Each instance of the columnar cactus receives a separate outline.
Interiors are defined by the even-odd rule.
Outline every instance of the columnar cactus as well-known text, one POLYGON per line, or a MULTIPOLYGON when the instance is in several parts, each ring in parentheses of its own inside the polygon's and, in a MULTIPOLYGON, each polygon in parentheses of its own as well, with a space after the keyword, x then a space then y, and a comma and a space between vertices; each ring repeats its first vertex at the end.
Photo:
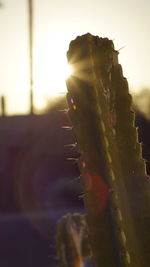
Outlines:
POLYGON ((134 113, 131 109, 131 97, 129 93, 127 80, 123 76, 121 65, 118 62, 118 52, 114 48, 113 42, 105 38, 101 38, 87 34, 76 38, 71 42, 67 55, 69 63, 72 65, 74 71, 67 81, 67 87, 68 89, 67 98, 69 109, 69 115, 73 125, 73 131, 76 137, 77 143, 77 149, 80 154, 79 163, 81 174, 81 181, 84 192, 84 202, 87 213, 90 241, 97 266, 101 267, 148 267, 150 263, 150 183, 146 173, 145 161, 142 158, 142 151, 141 144, 138 143, 137 130, 134 126, 134 113))
POLYGON ((59 260, 59 266, 62 267, 82 267, 86 259, 91 258, 91 248, 89 244, 88 233, 87 225, 86 216, 85 214, 75 213, 73 214, 67 214, 60 219, 57 224, 56 238, 56 242, 57 256, 59 260))

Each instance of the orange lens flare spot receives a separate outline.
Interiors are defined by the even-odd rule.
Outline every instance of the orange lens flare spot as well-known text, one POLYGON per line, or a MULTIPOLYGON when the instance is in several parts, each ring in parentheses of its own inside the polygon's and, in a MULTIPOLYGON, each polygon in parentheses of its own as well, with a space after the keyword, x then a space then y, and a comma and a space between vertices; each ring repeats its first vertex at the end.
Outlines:
POLYGON ((86 165, 85 160, 84 162, 83 160, 81 164, 83 169, 84 167, 85 169, 86 165))
POLYGON ((86 173, 84 177, 84 181, 85 185, 87 191, 91 191, 93 186, 92 175, 91 177, 90 173, 86 173))
POLYGON ((76 105, 73 105, 73 110, 76 110, 77 109, 76 105))
POLYGON ((83 174, 84 181, 85 187, 86 189, 90 194, 91 207, 93 207, 93 211, 92 209, 91 212, 103 212, 103 210, 107 207, 109 199, 109 190, 108 186, 105 182, 103 178, 97 173, 89 171, 88 171, 83 174))

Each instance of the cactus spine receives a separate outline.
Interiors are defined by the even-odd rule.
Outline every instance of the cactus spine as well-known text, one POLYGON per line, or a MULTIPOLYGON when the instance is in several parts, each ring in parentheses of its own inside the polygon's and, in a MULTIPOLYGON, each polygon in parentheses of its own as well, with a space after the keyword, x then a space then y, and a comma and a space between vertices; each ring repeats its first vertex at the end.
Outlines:
POLYGON ((141 144, 138 143, 137 130, 134 126, 134 114, 131 108, 131 97, 129 93, 127 80, 123 76, 121 65, 118 62, 118 51, 115 51, 114 46, 112 41, 105 38, 101 38, 87 34, 76 38, 70 45, 69 50, 67 54, 68 60, 74 69, 73 75, 67 81, 67 87, 68 89, 67 98, 69 109, 69 115, 73 125, 73 131, 77 140, 77 147, 80 154, 79 163, 82 179, 82 184, 84 191, 84 202, 87 213, 90 240, 96 262, 98 266, 109 267, 148 267, 150 262, 150 184, 146 174, 146 169, 144 160, 142 159, 141 144))

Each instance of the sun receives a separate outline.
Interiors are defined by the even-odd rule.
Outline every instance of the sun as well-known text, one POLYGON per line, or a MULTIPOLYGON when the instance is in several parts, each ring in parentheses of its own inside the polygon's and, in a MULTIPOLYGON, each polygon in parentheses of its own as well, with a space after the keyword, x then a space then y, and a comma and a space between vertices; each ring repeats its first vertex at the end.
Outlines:
POLYGON ((58 39, 47 43, 48 44, 42 44, 37 47, 35 52, 34 59, 34 90, 35 94, 44 93, 50 96, 53 95, 57 95, 62 92, 66 92, 67 91, 66 84, 66 80, 72 73, 72 67, 68 64, 67 59, 66 53, 67 51, 67 46, 63 44, 63 40, 62 39, 58 41, 58 39))
POLYGON ((69 77, 70 76, 73 74, 73 70, 72 66, 68 63, 67 62, 64 66, 64 76, 66 81, 69 77))

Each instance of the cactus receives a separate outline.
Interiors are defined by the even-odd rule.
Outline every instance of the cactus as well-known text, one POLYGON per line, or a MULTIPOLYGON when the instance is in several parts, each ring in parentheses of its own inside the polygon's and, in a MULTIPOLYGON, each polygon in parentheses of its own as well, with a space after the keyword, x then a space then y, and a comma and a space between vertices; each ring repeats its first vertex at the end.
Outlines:
POLYGON ((74 267, 83 266, 84 261, 90 258, 91 258, 91 249, 88 238, 88 232, 86 218, 86 214, 75 213, 73 214, 67 214, 60 219, 57 224, 56 235, 56 242, 57 256, 59 260, 59 266, 62 267, 74 267))
POLYGON ((68 79, 66 83, 68 88, 67 99, 69 110, 68 112, 73 126, 72 128, 77 141, 77 149, 80 155, 78 162, 81 174, 81 182, 84 192, 84 203, 87 214, 87 219, 89 231, 89 236, 95 261, 98 267, 148 267, 150 262, 150 182, 146 174, 146 167, 145 162, 142 158, 142 150, 141 145, 138 141, 138 137, 137 130, 134 125, 134 113, 131 108, 132 100, 129 92, 127 79, 123 77, 122 68, 118 61, 118 52, 114 48, 113 42, 106 38, 101 38, 87 34, 76 38, 76 39, 70 43, 69 50, 67 54, 69 64, 73 67, 73 74, 68 79))

